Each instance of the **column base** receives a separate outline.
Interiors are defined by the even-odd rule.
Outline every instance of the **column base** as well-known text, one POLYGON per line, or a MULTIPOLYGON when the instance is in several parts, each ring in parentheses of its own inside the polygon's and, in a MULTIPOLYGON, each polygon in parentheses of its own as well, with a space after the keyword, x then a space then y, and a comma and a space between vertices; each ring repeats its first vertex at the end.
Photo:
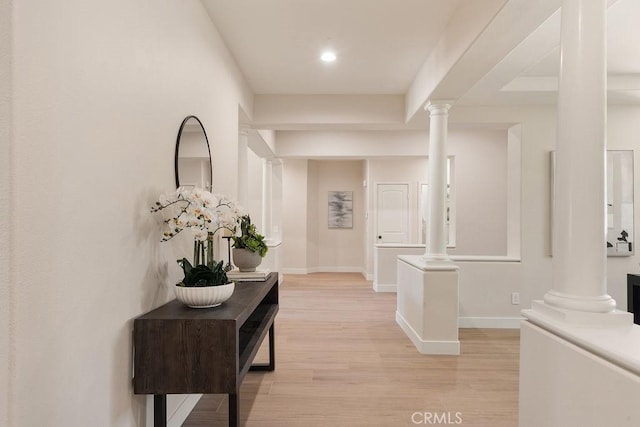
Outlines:
POLYGON ((429 254, 425 253, 422 257, 426 263, 452 263, 452 261, 449 255, 445 253, 443 254, 429 254))
POLYGON ((460 354, 460 346, 458 334, 458 266, 450 262, 426 262, 423 256, 399 256, 398 260, 397 301, 396 321, 416 347, 421 354, 441 354, 456 355, 460 354))
POLYGON ((562 309, 570 310, 593 313, 608 313, 613 312, 616 308, 616 302, 608 295, 604 295, 591 297, 587 296, 579 296, 562 293, 554 290, 549 290, 544 296, 544 302, 549 305, 562 309))
POLYGON ((550 323, 559 324, 587 326, 597 326, 601 327, 608 326, 631 326, 633 323, 633 314, 617 310, 615 310, 605 313, 589 312, 562 308, 546 303, 546 301, 534 300, 531 309, 522 311, 523 316, 532 322, 541 325, 549 326, 550 323))

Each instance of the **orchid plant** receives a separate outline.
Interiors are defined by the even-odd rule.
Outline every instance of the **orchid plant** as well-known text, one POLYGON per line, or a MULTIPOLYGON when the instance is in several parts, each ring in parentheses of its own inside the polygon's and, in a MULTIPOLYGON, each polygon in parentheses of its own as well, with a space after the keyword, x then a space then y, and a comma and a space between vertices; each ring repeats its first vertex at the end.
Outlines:
POLYGON ((244 215, 242 208, 224 195, 214 194, 200 188, 190 188, 180 187, 174 192, 166 193, 160 196, 158 201, 151 208, 151 212, 158 212, 163 211, 165 228, 161 241, 169 241, 184 230, 190 230, 194 237, 194 265, 204 264, 213 269, 214 262, 213 257, 213 236, 218 230, 225 229, 234 232, 238 219, 244 215))

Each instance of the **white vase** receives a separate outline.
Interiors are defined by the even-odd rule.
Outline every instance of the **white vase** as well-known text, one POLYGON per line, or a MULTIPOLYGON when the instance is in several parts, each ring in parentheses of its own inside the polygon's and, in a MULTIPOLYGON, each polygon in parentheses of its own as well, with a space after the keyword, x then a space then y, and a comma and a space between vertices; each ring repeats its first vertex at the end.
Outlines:
POLYGON ((260 265, 262 258, 258 252, 254 252, 249 250, 245 248, 233 248, 233 261, 234 265, 238 267, 240 272, 256 272, 256 267, 260 265))
POLYGON ((224 285, 199 287, 190 287, 180 286, 180 284, 175 285, 174 288, 175 294, 177 299, 186 305, 192 308, 208 308, 215 307, 220 305, 231 297, 234 291, 235 286, 234 282, 230 282, 224 285))

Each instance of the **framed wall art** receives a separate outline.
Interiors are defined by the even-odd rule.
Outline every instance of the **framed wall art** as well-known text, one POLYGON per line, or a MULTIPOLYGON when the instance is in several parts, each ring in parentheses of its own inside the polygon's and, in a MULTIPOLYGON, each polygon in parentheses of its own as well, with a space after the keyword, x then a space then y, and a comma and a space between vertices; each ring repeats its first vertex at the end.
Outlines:
POLYGON ((353 191, 328 191, 328 228, 333 229, 353 228, 353 191))

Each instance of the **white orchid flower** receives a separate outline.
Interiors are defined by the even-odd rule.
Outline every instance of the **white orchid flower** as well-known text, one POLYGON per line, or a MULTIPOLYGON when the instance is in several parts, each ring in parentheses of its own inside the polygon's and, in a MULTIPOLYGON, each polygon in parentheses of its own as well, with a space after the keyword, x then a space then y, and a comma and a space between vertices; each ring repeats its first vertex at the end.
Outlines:
POLYGON ((195 240, 202 242, 206 241, 208 238, 208 231, 206 230, 199 230, 195 232, 194 235, 195 240))
POLYGON ((196 240, 202 242, 207 240, 209 233, 215 233, 221 228, 226 228, 232 230, 236 228, 238 218, 245 214, 245 209, 229 198, 221 194, 217 194, 198 188, 180 187, 174 191, 161 194, 151 211, 156 212, 163 211, 166 228, 163 232, 162 241, 167 241, 185 229, 189 229, 193 234, 196 240))

